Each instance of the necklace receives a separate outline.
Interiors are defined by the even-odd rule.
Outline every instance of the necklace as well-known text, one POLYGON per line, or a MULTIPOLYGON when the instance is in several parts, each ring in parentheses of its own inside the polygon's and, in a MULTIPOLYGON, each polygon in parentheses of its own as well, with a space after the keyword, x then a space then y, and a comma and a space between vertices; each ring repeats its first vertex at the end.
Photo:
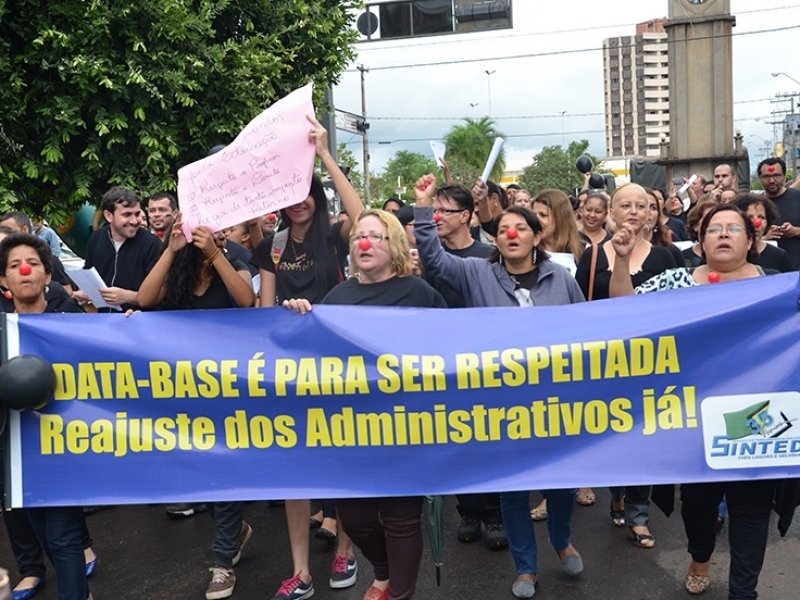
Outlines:
MULTIPOLYGON (((302 261, 306 256, 306 252, 301 253, 303 254, 298 254, 298 252, 295 244, 295 240, 293 236, 290 236, 290 241, 292 248, 293 253, 295 256, 296 263, 302 261)), ((302 244, 302 240, 297 242, 302 244)))

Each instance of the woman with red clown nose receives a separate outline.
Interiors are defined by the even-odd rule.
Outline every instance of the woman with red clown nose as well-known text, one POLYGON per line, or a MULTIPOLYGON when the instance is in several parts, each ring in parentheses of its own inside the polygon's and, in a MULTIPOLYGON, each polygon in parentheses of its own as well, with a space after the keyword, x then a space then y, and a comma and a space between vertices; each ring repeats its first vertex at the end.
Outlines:
MULTIPOLYGON (((511 306, 526 307, 570 304, 585 301, 578 285, 567 269, 551 261, 546 251, 541 248, 542 226, 532 211, 520 206, 510 206, 495 220, 497 251, 486 259, 457 257, 444 251, 439 241, 433 215, 432 203, 437 193, 436 178, 431 173, 418 179, 415 189, 414 231, 422 267, 461 294, 467 307, 511 306)), ((512 586, 512 594, 518 598, 533 598, 537 577, 537 547, 530 511, 529 491, 500 493, 500 498, 503 521, 518 575, 512 586)), ((571 543, 571 518, 575 500, 575 489, 546 491, 549 504, 548 532, 550 540, 568 574, 575 577, 583 571, 582 559, 571 543)), ((479 200, 486 198, 488 189, 484 182, 478 181, 472 194, 479 200)))
MULTIPOLYGON (((88 589, 84 537, 88 538, 82 507, 48 507, 9 511, 3 518, 24 579, 12 593, 12 598, 32 598, 45 582, 41 552, 35 538, 39 540, 56 572, 58 600, 85 600, 92 597, 88 589), (28 523, 20 521, 26 513, 28 523)), ((51 250, 47 243, 38 237, 27 234, 11 234, 0 243, 0 284, 9 292, 15 313, 80 313, 84 312, 74 299, 67 296, 46 297, 46 292, 51 279, 51 250)))
MULTIPOLYGON (((354 219, 353 230, 350 240, 352 277, 333 288, 322 300, 321 304, 419 307, 426 308, 447 308, 440 294, 421 278, 412 276, 412 260, 404 228, 393 214, 382 210, 366 210, 354 219)), ((337 500, 337 510, 346 531, 373 567, 375 578, 362 600, 409 600, 413 598, 423 549, 422 523, 421 518, 423 498, 414 497, 357 498, 337 500)), ((291 299, 283 302, 284 306, 301 314, 312 311, 312 305, 307 299, 291 299)))

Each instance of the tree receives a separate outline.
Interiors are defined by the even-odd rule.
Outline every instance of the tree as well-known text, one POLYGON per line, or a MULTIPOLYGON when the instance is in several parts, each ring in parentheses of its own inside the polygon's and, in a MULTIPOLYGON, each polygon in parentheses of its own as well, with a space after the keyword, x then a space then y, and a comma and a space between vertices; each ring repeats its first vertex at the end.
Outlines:
POLYGON ((380 206, 388 198, 394 196, 406 201, 414 201, 413 185, 420 176, 432 172, 436 172, 438 167, 434 159, 423 154, 404 150, 400 150, 387 163, 386 169, 381 173, 371 179, 372 194, 380 206), (403 192, 398 193, 399 188, 405 188, 403 192))
MULTIPOLYGON (((496 129, 495 122, 486 116, 476 120, 470 118, 464 119, 465 124, 454 126, 446 135, 444 140, 447 148, 446 158, 456 181, 470 185, 481 175, 491 152, 495 139, 504 135, 496 129), (475 172, 477 176, 464 179, 456 176, 457 171, 466 175, 475 172)), ((498 181, 502 176, 505 166, 505 154, 503 149, 490 175, 491 179, 498 181)))
POLYGON ((534 194, 542 189, 551 188, 560 189, 569 195, 575 187, 582 188, 584 183, 584 177, 575 167, 576 160, 579 156, 586 155, 590 157, 595 167, 593 172, 600 172, 597 167, 601 160, 587 153, 589 145, 588 140, 572 141, 566 149, 559 145, 545 147, 533 157, 533 163, 525 168, 520 178, 519 185, 534 194))
MULTIPOLYGON (((337 145, 337 164, 345 170, 346 173, 349 168, 348 176, 352 185, 359 195, 363 197, 363 182, 362 174, 359 168, 359 164, 354 154, 343 142, 337 145)), ((315 164, 315 168, 317 173, 321 178, 326 179, 328 175, 322 168, 321 160, 317 158, 315 164)))
POLYGON ((96 203, 110 185, 125 185, 146 194, 162 189, 174 190, 177 167, 203 157, 212 145, 230 142, 247 123, 267 106, 303 84, 315 81, 318 101, 354 56, 350 43, 355 40, 346 4, 333 0, 66 0, 0 0, 0 127, 0 197, 33 214, 49 213, 56 222, 87 201, 96 203))

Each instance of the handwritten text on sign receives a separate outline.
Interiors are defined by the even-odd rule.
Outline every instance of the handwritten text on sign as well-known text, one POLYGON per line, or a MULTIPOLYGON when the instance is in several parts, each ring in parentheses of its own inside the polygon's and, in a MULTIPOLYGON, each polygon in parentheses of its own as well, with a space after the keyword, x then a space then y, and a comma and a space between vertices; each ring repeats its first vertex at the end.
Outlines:
POLYGON ((247 125, 232 143, 219 152, 181 168, 178 172, 178 196, 187 235, 192 229, 202 224, 216 231, 305 200, 309 193, 316 149, 309 137, 310 125, 306 115, 313 115, 312 88, 310 83, 275 103, 247 125))

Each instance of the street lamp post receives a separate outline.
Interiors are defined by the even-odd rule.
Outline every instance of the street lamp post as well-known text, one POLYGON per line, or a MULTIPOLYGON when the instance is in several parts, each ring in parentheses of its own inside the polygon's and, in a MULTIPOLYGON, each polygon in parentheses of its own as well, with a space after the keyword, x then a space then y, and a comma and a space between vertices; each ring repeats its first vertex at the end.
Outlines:
POLYGON ((474 120, 475 114, 475 108, 480 104, 476 102, 477 103, 470 103, 470 105, 472 109, 472 116, 474 120))
POLYGON ((491 96, 491 75, 497 72, 495 70, 487 70, 483 71, 487 74, 488 101, 488 115, 490 119, 492 117, 491 96))
POLYGON ((562 128, 562 147, 566 147, 565 140, 565 131, 564 120, 564 116, 567 111, 560 111, 562 128))

